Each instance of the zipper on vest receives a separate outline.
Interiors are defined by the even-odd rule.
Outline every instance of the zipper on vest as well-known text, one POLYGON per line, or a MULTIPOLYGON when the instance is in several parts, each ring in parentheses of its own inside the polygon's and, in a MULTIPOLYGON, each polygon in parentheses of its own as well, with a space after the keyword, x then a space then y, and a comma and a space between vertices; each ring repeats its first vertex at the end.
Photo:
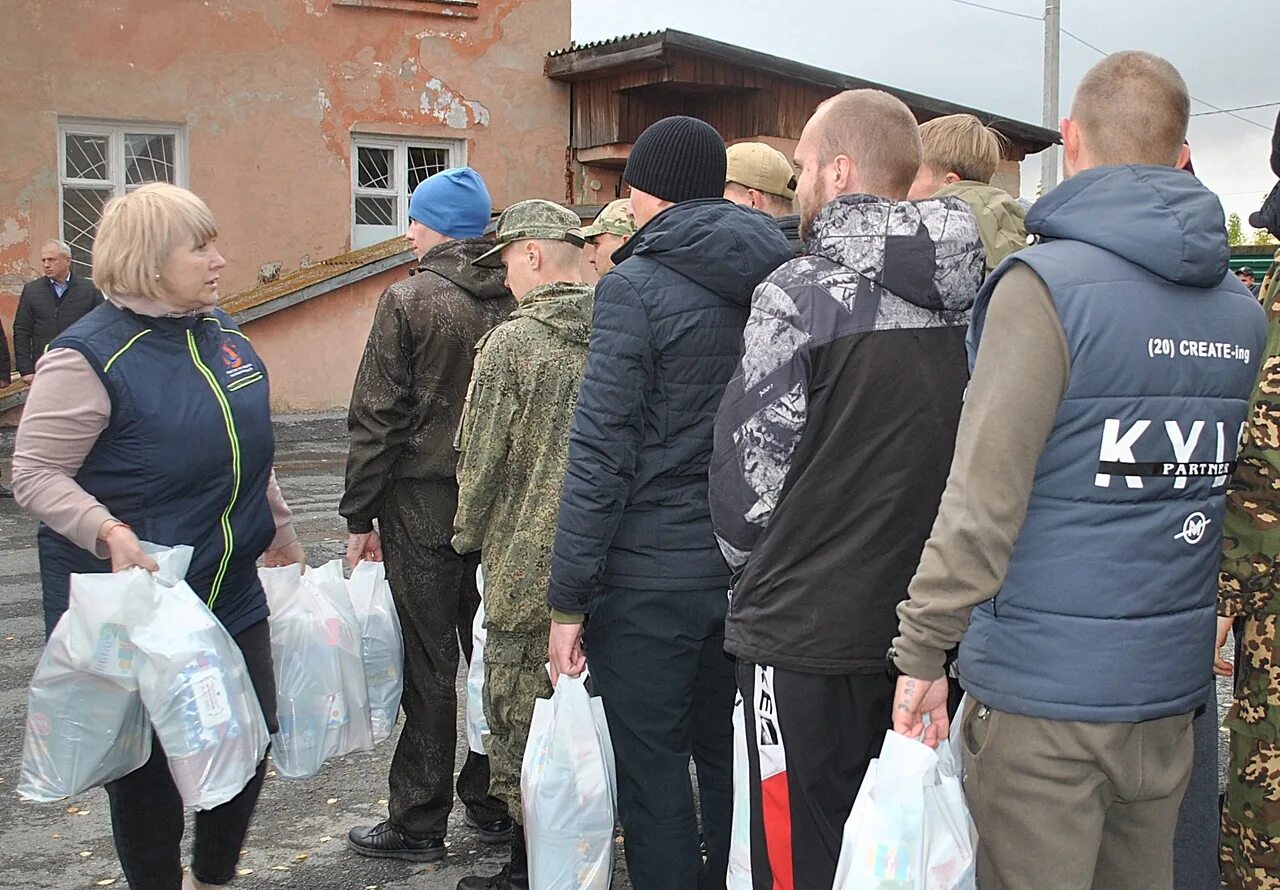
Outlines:
POLYGON ((212 609, 217 598, 228 568, 234 544, 230 518, 236 503, 241 484, 241 466, 239 442, 234 420, 230 407, 213 373, 201 360, 193 333, 188 330, 186 335, 190 352, 193 362, 208 384, 222 411, 232 453, 233 487, 230 500, 222 514, 220 523, 224 538, 224 552, 207 601, 207 606, 212 609))

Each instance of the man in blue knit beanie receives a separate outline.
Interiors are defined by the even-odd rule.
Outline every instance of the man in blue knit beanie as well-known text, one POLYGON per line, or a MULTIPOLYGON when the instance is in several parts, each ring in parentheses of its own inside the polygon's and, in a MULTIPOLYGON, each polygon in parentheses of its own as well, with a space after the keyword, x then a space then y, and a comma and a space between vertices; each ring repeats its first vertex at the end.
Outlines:
POLYGON ((488 189, 479 174, 469 166, 442 171, 421 182, 414 190, 409 203, 410 233, 409 240, 417 244, 413 234, 415 226, 424 227, 450 239, 476 238, 482 235, 492 213, 492 202, 488 189))
MULTIPOLYGON (((404 724, 390 768, 389 818, 374 826, 351 829, 348 845, 361 855, 426 862, 444 859, 447 820, 452 806, 457 705, 454 686, 460 649, 470 659, 472 622, 480 600, 475 583, 478 556, 459 557, 450 546, 458 497, 453 439, 469 384, 476 341, 516 308, 501 271, 472 265, 491 246, 481 238, 493 206, 481 176, 466 167, 442 171, 419 184, 410 200, 407 237, 418 261, 411 278, 392 284, 380 297, 354 387, 349 412, 350 447, 340 511, 349 529, 347 563, 384 559, 404 638, 404 724)), ((467 820, 487 843, 505 842, 512 831, 506 805, 489 794, 489 765, 486 757, 472 752, 457 780, 457 793, 465 806, 467 820)))

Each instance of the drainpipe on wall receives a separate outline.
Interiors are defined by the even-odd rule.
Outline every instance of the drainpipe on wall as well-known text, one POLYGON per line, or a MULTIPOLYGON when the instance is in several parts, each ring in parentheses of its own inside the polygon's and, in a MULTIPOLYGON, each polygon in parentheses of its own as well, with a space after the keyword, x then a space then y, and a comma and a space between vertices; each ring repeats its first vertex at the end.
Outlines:
POLYGON ((574 146, 574 123, 576 111, 576 84, 570 81, 569 88, 570 95, 569 112, 569 135, 565 153, 565 177, 566 203, 571 205, 576 202, 575 185, 575 173, 573 169, 574 146))

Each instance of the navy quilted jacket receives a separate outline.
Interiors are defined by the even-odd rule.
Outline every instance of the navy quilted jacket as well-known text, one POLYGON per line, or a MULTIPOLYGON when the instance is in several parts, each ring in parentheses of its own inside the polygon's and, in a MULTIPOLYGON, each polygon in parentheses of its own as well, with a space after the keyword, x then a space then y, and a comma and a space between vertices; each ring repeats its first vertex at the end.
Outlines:
POLYGON ((569 441, 569 460, 559 514, 548 600, 553 609, 571 613, 587 613, 593 593, 602 586, 657 590, 699 590, 728 585, 729 571, 717 547, 710 520, 707 487, 715 415, 725 387, 736 366, 753 288, 792 255, 792 249, 770 216, 717 199, 681 203, 656 216, 613 256, 617 264, 597 285, 588 358, 569 441))

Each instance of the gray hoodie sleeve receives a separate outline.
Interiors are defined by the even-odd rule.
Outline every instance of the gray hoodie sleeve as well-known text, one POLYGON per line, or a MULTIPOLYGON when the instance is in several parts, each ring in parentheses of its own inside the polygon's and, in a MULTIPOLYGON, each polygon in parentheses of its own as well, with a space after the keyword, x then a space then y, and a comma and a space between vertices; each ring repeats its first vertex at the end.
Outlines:
POLYGON ((1016 262, 997 283, 990 301, 973 375, 966 393, 952 465, 935 524, 909 589, 909 598, 898 605, 899 635, 894 642, 897 667, 907 676, 931 681, 943 675, 946 654, 961 641, 973 607, 993 597, 1002 585, 1016 538, 1024 522, 1038 462, 1054 425, 1070 377, 1069 352, 1062 325, 1045 283, 1027 266, 1016 262))

